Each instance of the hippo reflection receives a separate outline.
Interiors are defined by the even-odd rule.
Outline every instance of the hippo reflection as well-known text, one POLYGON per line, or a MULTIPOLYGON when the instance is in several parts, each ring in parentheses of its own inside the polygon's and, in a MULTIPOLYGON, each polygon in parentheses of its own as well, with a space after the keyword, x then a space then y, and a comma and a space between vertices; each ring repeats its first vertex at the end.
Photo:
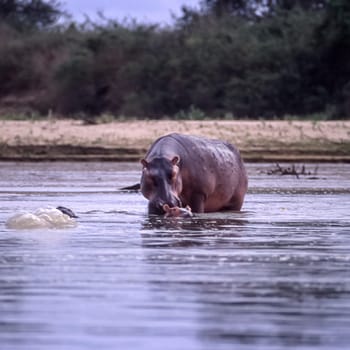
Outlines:
POLYGON ((150 214, 165 214, 164 205, 166 204, 170 207, 190 207, 194 213, 212 212, 226 210, 240 210, 246 193, 248 180, 243 162, 237 149, 232 145, 226 142, 199 137, 173 133, 157 139, 152 145, 142 161, 143 168, 141 180, 141 192, 149 200, 148 209, 150 214))

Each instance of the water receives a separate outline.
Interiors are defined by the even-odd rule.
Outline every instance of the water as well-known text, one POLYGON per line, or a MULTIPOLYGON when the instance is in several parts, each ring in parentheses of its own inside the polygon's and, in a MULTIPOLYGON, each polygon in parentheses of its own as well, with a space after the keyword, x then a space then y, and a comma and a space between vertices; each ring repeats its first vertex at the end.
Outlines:
MULTIPOLYGON (((242 213, 219 213, 199 215, 188 219, 149 220, 146 214, 146 200, 138 193, 116 191, 120 187, 139 182, 140 165, 128 163, 0 163, 0 350, 83 349, 185 349, 189 350, 240 349, 349 349, 350 335, 350 164, 321 164, 317 176, 302 177, 265 175, 271 164, 248 164, 250 188, 242 213), (70 207, 79 216, 76 227, 61 229, 9 230, 4 223, 10 216, 21 210, 34 211, 38 208, 59 205, 70 207)), ((307 165, 307 169, 313 170, 314 165, 307 165)))

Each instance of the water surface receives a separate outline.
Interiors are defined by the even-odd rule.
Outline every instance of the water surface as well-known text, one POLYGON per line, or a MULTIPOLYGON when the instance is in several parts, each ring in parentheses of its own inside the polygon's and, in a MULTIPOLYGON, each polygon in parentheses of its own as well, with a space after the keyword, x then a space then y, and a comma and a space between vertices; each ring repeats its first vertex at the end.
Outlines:
MULTIPOLYGON (((83 349, 204 349, 347 349, 350 341, 350 164, 321 164, 316 175, 297 177, 265 174, 272 164, 247 164, 250 186, 242 212, 204 214, 188 219, 149 219, 146 214, 146 200, 139 193, 117 191, 120 187, 139 182, 140 165, 131 163, 0 163, 0 350, 83 349), (8 217, 21 210, 35 211, 39 207, 60 205, 68 206, 79 215, 77 227, 67 229, 11 230, 4 225, 8 217)), ((307 169, 313 170, 314 165, 307 165, 307 169)))

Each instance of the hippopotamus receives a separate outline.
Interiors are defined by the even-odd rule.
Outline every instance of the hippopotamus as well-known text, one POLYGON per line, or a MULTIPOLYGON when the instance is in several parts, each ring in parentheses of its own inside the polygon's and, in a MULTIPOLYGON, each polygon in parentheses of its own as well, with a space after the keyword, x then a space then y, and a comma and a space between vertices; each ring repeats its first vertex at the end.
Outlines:
POLYGON ((232 144, 218 140, 214 140, 202 137, 173 133, 157 139, 152 145, 141 162, 143 167, 140 186, 142 194, 149 200, 148 207, 148 214, 165 215, 164 205, 166 204, 170 207, 190 207, 194 213, 212 212, 226 210, 240 210, 247 190, 248 181, 243 161, 238 150, 232 144))

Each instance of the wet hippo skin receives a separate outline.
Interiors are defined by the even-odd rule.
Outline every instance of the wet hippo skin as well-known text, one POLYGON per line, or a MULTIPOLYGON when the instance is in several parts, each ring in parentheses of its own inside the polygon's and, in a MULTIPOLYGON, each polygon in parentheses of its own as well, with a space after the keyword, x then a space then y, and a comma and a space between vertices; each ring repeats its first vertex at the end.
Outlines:
POLYGON ((149 214, 165 214, 163 207, 165 203, 171 207, 184 207, 188 205, 194 213, 212 212, 224 210, 240 210, 242 206, 247 189, 248 180, 243 162, 237 149, 232 145, 226 142, 199 137, 173 133, 157 139, 151 146, 149 150, 141 161, 143 167, 141 179, 141 192, 149 200, 148 207, 149 214))

